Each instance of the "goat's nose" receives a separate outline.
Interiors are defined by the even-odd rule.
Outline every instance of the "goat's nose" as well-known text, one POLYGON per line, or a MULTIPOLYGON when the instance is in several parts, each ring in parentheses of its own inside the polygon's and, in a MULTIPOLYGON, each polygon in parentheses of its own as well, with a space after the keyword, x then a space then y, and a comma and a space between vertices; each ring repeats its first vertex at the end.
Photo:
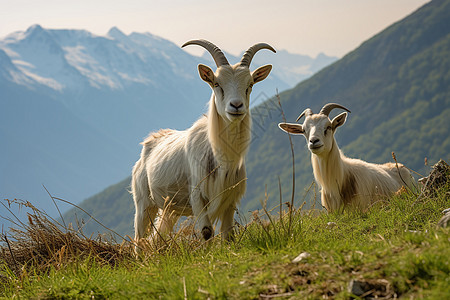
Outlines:
POLYGON ((311 138, 309 142, 313 145, 319 142, 320 140, 317 138, 311 138))
POLYGON ((230 107, 231 106, 237 110, 243 106, 243 103, 240 101, 231 101, 230 103, 230 107))

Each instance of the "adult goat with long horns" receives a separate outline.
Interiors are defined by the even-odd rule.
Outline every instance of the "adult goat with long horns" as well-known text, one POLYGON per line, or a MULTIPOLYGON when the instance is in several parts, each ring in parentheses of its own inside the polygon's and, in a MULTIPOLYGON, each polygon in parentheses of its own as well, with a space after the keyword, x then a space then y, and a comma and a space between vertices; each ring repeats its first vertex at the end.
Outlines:
POLYGON ((409 171, 403 165, 394 163, 378 164, 369 163, 362 160, 349 158, 344 155, 337 145, 334 135, 337 128, 345 123, 347 116, 347 112, 341 113, 332 120, 328 117, 332 109, 339 108, 351 112, 343 106, 335 103, 329 103, 324 106, 318 114, 314 114, 309 108, 304 110, 297 119, 297 121, 305 115, 305 120, 303 124, 289 123, 280 123, 279 127, 284 131, 293 134, 300 134, 305 136, 310 151, 313 170, 315 179, 321 187, 321 203, 329 211, 335 211, 347 207, 352 207, 362 209, 379 200, 386 198, 396 192, 404 185, 412 188, 414 184, 409 171))
POLYGON ((143 237, 150 223, 161 234, 170 233, 180 216, 194 215, 206 241, 214 234, 212 225, 217 221, 221 221, 220 231, 225 239, 230 239, 232 232, 235 208, 246 191, 246 174, 244 160, 249 147, 251 135, 251 120, 249 106, 249 99, 253 84, 264 80, 270 73, 272 65, 265 65, 250 73, 249 68, 253 57, 261 48, 276 52, 269 44, 259 43, 249 48, 244 54, 240 62, 235 65, 230 65, 222 51, 212 43, 205 40, 192 40, 181 46, 198 45, 206 49, 212 56, 217 66, 216 72, 202 63, 198 67, 200 78, 210 85, 212 92, 208 114, 195 122, 192 127, 184 131, 167 129, 152 133, 144 140, 140 159, 135 164, 132 174, 132 192, 136 210, 134 227, 136 241, 143 237), (153 221, 159 212, 157 220, 153 221))

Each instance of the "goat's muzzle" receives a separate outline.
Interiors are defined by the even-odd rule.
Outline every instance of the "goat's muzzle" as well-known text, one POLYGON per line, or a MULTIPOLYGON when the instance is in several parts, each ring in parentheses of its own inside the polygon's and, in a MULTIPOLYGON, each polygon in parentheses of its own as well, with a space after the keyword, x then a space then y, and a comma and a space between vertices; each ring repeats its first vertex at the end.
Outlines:
POLYGON ((323 144, 320 139, 316 138, 312 138, 309 140, 308 147, 313 153, 319 152, 317 151, 323 147, 323 144))
POLYGON ((231 101, 230 101, 228 106, 226 110, 227 114, 233 118, 238 118, 242 117, 246 113, 245 109, 244 104, 242 101, 238 100, 233 100, 231 101))

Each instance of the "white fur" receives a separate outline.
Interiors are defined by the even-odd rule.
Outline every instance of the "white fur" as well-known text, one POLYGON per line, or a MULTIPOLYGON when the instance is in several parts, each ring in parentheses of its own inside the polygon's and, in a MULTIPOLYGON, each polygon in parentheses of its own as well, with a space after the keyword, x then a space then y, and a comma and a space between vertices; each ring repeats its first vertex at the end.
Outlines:
POLYGON ((279 127, 284 131, 294 134, 303 134, 308 142, 308 147, 311 153, 311 159, 315 179, 321 187, 321 203, 329 211, 336 211, 348 206, 362 209, 377 201, 388 197, 400 189, 405 182, 408 187, 413 187, 413 182, 410 173, 402 164, 398 164, 398 169, 395 163, 377 164, 370 163, 360 160, 346 157, 338 147, 334 135, 337 128, 346 122, 347 113, 345 112, 335 117, 331 122, 328 117, 322 114, 307 115, 303 124, 287 123, 280 123, 279 127))
POLYGON ((170 232, 180 216, 194 215, 205 239, 209 238, 213 233, 212 225, 220 219, 221 225, 220 230, 225 238, 229 238, 232 230, 234 213, 236 206, 246 191, 246 174, 244 160, 250 144, 251 128, 251 120, 249 108, 249 95, 253 84, 264 79, 270 72, 272 66, 264 66, 251 73, 248 67, 237 64, 236 66, 224 65, 220 66, 215 73, 207 66, 199 65, 200 77, 210 85, 213 91, 209 105, 209 112, 194 123, 192 127, 184 131, 166 129, 153 133, 144 141, 141 156, 134 166, 132 174, 132 190, 136 211, 134 227, 136 240, 143 238, 149 224, 152 223, 159 210, 159 217, 153 226, 162 234, 170 232), (161 213, 167 207, 167 213, 161 213))

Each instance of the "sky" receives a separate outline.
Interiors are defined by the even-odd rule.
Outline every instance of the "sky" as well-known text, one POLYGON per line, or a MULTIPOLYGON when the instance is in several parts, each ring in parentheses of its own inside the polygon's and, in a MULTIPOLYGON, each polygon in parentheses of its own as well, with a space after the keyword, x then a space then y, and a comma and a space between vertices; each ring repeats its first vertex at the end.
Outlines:
MULTIPOLYGON (((180 45, 189 40, 201 38, 208 39, 223 49, 233 54, 237 55, 255 43, 267 42, 277 49, 285 49, 292 53, 305 54, 315 57, 318 53, 341 57, 358 46, 366 40, 395 22, 400 20, 430 0, 260 0, 256 1, 244 0, 124 0, 0 0, 0 39, 15 31, 23 31, 33 24, 39 24, 46 29, 85 29, 97 35, 105 35, 111 27, 117 27, 126 34, 133 32, 149 32, 180 45)), ((192 48, 187 50, 193 54, 200 50, 192 48)))

